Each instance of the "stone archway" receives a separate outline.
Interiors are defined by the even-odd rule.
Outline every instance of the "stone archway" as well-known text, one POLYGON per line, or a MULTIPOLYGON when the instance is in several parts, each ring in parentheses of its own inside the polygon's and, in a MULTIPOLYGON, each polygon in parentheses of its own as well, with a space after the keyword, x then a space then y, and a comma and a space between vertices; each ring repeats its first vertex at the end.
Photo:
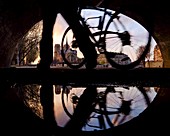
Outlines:
MULTIPOLYGON (((0 0, 0 67, 10 67, 11 61, 18 41, 22 38, 24 34, 28 32, 31 27, 39 21, 41 20, 41 10, 40 5, 39 7, 41 1, 37 0, 17 0, 13 1, 9 0, 0 0)), ((160 48, 164 62, 164 67, 170 67, 170 38, 169 40, 170 31, 169 33, 170 27, 170 21, 169 17, 168 12, 165 13, 166 8, 167 6, 164 8, 164 12, 157 11, 155 7, 153 10, 153 13, 154 11, 156 16, 155 21, 155 25, 154 34, 156 38, 160 48)), ((133 6, 134 2, 135 1, 131 0, 132 4, 133 6)), ((112 9, 112 4, 111 7, 112 9)))
POLYGON ((14 1, 6 0, 0 0, 0 10, 0 55, 0 67, 9 67, 13 56, 15 51, 16 46, 18 42, 29 30, 35 24, 40 20, 41 20, 41 11, 37 1, 24 1, 18 0, 14 1))

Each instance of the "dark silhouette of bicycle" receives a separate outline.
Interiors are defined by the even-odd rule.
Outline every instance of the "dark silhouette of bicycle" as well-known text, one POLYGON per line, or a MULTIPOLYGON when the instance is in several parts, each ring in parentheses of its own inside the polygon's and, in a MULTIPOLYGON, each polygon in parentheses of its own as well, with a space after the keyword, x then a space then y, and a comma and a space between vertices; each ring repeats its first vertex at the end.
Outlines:
MULTIPOLYGON (((80 22, 86 31, 88 31, 89 36, 95 47, 98 54, 98 59, 100 55, 101 64, 107 64, 109 63, 112 67, 120 69, 131 69, 136 67, 144 60, 146 56, 149 51, 151 44, 151 24, 150 19, 143 17, 142 20, 142 25, 137 22, 131 18, 125 15, 125 8, 119 8, 115 11, 107 9, 108 2, 104 0, 96 6, 90 6, 80 7, 78 11, 79 17, 80 22), (138 26, 140 30, 135 30, 138 26), (99 6, 103 4, 104 8, 99 6)), ((83 55, 79 49, 78 43, 72 31, 71 27, 68 27, 65 31, 62 38, 61 47, 61 54, 65 63, 71 68, 80 68, 84 65, 86 60, 83 55)))
MULTIPOLYGON (((92 110, 90 115, 86 120, 86 122, 84 126, 82 126, 82 131, 83 131, 106 130, 117 126, 131 120, 132 119, 137 116, 147 108, 151 102, 151 98, 148 94, 146 89, 142 87, 133 87, 125 86, 117 87, 110 86, 106 87, 96 87, 97 91, 97 94, 93 103, 91 103, 93 110, 92 110)), ((74 112, 78 105, 82 95, 83 95, 85 89, 81 87, 80 88, 74 87, 65 86, 62 88, 61 95, 61 99, 63 108, 67 116, 71 119, 72 119, 74 112)), ((86 102, 91 101, 87 97, 84 105, 86 105, 86 102)), ((81 107, 85 109, 85 111, 89 110, 84 108, 86 107, 81 107)), ((90 92, 94 91, 93 89, 87 91, 91 91, 90 92)))
POLYGON ((23 84, 16 84, 13 86, 18 88, 18 95, 31 110, 37 115, 44 120, 47 124, 47 128, 52 126, 52 131, 50 128, 49 132, 57 135, 60 130, 63 132, 67 132, 67 123, 70 123, 71 131, 73 126, 74 132, 81 131, 81 134, 91 134, 94 136, 98 136, 99 132, 103 131, 105 132, 108 130, 113 129, 119 125, 122 125, 127 122, 135 118, 141 114, 147 108, 149 108, 151 102, 152 102, 156 95, 155 89, 151 87, 141 87, 121 85, 122 86, 102 85, 90 85, 86 86, 72 85, 55 85, 47 83, 42 85, 36 84, 27 85, 23 84))

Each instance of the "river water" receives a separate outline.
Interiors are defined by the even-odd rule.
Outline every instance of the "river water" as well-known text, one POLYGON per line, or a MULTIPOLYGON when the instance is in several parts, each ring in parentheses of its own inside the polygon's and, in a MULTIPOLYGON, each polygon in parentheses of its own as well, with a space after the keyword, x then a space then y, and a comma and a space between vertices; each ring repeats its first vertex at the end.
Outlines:
POLYGON ((81 105, 78 112, 77 116, 81 116, 81 114, 91 107, 87 106, 91 100, 90 106, 93 107, 84 126, 82 127, 82 131, 86 131, 103 130, 118 126, 127 122, 140 115, 152 102, 156 96, 159 90, 159 87, 146 87, 134 86, 122 85, 120 86, 112 84, 106 85, 92 85, 88 86, 68 85, 48 85, 42 89, 43 85, 36 84, 24 85, 17 85, 18 93, 19 97, 22 98, 23 102, 37 115, 41 118, 45 120, 44 110, 53 112, 54 116, 56 122, 59 127, 64 127, 72 118, 76 108, 81 105), (43 103, 47 103, 50 108, 50 102, 53 107, 53 109, 42 107, 46 104, 43 103), (83 94, 87 96, 83 100, 83 94), (94 99, 89 96, 94 95, 95 97, 94 99), (43 92, 45 97, 43 99, 43 92), (41 90, 45 90, 44 92, 41 90))

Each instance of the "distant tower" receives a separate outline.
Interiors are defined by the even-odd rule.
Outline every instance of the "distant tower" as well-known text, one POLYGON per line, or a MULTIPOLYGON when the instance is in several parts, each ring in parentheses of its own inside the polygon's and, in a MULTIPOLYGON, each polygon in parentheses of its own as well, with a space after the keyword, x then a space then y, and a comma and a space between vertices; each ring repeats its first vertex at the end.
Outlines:
POLYGON ((60 63, 64 62, 63 61, 60 51, 60 44, 55 44, 54 49, 54 54, 53 63, 55 64, 60 63))
POLYGON ((162 61, 162 55, 160 49, 158 45, 156 45, 154 49, 154 61, 162 61))

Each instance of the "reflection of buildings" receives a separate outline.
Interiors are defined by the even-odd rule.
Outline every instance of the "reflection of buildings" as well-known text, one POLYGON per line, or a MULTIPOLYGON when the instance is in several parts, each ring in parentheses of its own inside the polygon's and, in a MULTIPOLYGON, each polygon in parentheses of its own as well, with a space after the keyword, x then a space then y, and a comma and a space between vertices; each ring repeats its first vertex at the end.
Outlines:
MULTIPOLYGON (((129 86, 128 88, 125 84, 125 86, 120 86, 114 87, 110 86, 96 87, 97 91, 97 96, 99 97, 96 97, 95 102, 97 105, 94 109, 93 116, 89 117, 88 121, 83 130, 89 131, 109 129, 110 127, 111 126, 106 124, 112 122, 114 126, 117 126, 129 121, 134 118, 136 117, 146 109, 149 103, 151 103, 155 97, 157 93, 154 89, 153 87, 141 88, 143 89, 133 86, 129 86), (110 112, 107 116, 103 116, 103 103, 104 102, 104 106, 106 106, 106 111, 110 112), (105 121, 101 123, 100 119, 101 115, 103 120, 105 121), (100 125, 102 126, 104 124, 105 127, 97 127, 95 126, 100 125), (105 101, 105 97, 110 98, 106 101, 105 101), (147 103, 147 99, 151 100, 149 101, 151 102, 147 103), (100 94, 105 94, 108 96, 102 95, 100 94), (109 89, 108 93, 106 93, 108 90, 106 89, 109 89), (127 112, 128 109, 131 112, 127 112), (111 111, 115 111, 113 112, 111 113, 111 111)), ((81 96, 86 88, 87 87, 71 86, 66 86, 64 87, 56 84, 55 88, 54 101, 54 108, 55 118, 59 126, 62 127, 70 120, 69 116, 73 114, 75 109, 75 108, 79 102, 81 96), (63 107, 64 104, 64 109, 63 107)))

